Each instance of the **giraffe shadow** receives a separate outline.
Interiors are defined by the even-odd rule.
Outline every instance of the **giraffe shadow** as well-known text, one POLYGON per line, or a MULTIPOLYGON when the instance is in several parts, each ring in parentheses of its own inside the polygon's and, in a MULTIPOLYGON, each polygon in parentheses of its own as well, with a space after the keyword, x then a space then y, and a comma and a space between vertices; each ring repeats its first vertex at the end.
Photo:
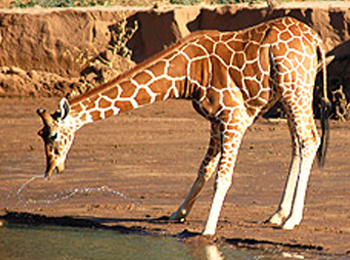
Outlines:
POLYGON ((149 218, 151 217, 143 218, 100 218, 94 217, 88 218, 91 220, 102 225, 103 224, 111 224, 116 223, 114 224, 127 223, 134 223, 132 222, 139 223, 145 223, 165 225, 172 224, 182 224, 185 222, 181 222, 176 220, 171 220, 170 221, 169 216, 160 216, 162 217, 154 218, 149 218))
POLYGON ((244 228, 251 229, 257 228, 262 229, 267 229, 280 230, 282 229, 281 226, 273 224, 269 222, 269 219, 268 219, 264 221, 244 221, 245 225, 244 228))
POLYGON ((169 217, 165 216, 157 218, 114 218, 92 217, 83 217, 67 216, 55 217, 38 214, 29 213, 25 212, 18 212, 12 211, 7 213, 4 215, 0 216, 0 222, 6 224, 4 225, 10 224, 31 225, 36 226, 45 225, 67 227, 87 228, 111 230, 116 231, 123 233, 145 233, 146 227, 137 224, 140 223, 144 223, 155 224, 150 229, 154 231, 161 231, 162 229, 157 227, 157 225, 173 224, 177 224, 182 222, 173 221, 169 220, 169 217), (134 225, 128 226, 127 223, 134 223, 134 225))

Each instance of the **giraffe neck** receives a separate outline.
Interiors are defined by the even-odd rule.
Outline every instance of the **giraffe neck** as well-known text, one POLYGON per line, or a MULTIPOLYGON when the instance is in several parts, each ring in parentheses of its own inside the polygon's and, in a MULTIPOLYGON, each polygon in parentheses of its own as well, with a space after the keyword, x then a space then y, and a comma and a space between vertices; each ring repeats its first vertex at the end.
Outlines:
POLYGON ((83 125, 131 110, 162 100, 174 98, 189 98, 191 94, 191 88, 188 83, 187 76, 187 66, 189 62, 181 51, 175 45, 171 50, 161 54, 149 61, 142 63, 132 70, 83 95, 77 97, 69 101, 71 108, 70 114, 76 127, 79 128, 83 125))

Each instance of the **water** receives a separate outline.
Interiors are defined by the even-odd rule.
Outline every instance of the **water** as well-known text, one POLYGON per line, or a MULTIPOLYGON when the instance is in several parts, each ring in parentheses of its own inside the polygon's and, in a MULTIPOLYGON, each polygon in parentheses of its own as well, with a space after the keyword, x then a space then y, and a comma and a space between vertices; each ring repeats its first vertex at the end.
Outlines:
POLYGON ((241 259, 247 260, 254 259, 281 259, 276 254, 268 253, 257 250, 238 250, 228 247, 218 247, 214 245, 190 245, 180 242, 177 238, 163 237, 144 236, 132 234, 121 234, 116 232, 101 230, 81 229, 41 226, 8 225, 0 229, 0 259, 17 260, 68 260, 93 259, 104 260, 111 259, 116 260, 120 259, 127 260, 181 260, 206 260, 241 259))
MULTIPOLYGON (((23 183, 17 192, 17 196, 18 200, 22 203, 29 204, 29 203, 34 204, 52 204, 65 200, 67 200, 73 197, 73 196, 86 194, 94 192, 101 192, 113 194, 121 197, 127 200, 128 200, 132 201, 133 200, 119 191, 114 190, 105 185, 98 187, 92 187, 76 188, 70 191, 67 191, 60 194, 54 194, 54 198, 48 199, 40 199, 40 200, 28 198, 29 199, 23 199, 21 195, 22 192, 27 185, 35 180, 40 179, 45 179, 45 177, 41 175, 37 175, 39 176, 34 176, 29 179, 23 183)), ((140 203, 136 202, 132 202, 137 205, 140 203)))
MULTIPOLYGON (((271 251, 239 249, 228 246, 223 246, 196 244, 185 244, 175 238, 169 237, 163 237, 145 236, 133 234, 121 234, 117 232, 103 230, 81 229, 45 226, 7 225, 4 227, 0 228, 0 260, 7 259, 12 260, 57 260, 77 260, 82 259, 87 260, 92 259, 105 260, 103 259, 142 260, 177 260, 181 259, 188 260, 221 260, 240 259, 244 260, 257 259, 304 259, 303 255, 278 251, 271 251)), ((70 190, 65 190, 55 194, 49 198, 41 199, 34 199, 29 196, 23 196, 22 192, 29 184, 38 179, 45 179, 42 175, 32 177, 23 183, 17 192, 17 198, 21 203, 30 204, 53 204, 63 200, 67 200, 77 195, 81 195, 93 193, 110 193, 131 201, 135 204, 140 204, 132 199, 120 192, 112 189, 105 185, 94 187, 75 188, 70 190)))

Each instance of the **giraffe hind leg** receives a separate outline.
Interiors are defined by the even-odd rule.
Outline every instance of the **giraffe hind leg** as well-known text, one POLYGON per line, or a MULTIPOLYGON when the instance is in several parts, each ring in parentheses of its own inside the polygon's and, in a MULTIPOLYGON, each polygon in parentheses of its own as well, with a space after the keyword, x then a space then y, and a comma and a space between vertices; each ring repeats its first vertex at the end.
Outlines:
POLYGON ((312 104, 312 93, 308 92, 297 95, 291 92, 283 97, 283 101, 288 117, 289 126, 293 142, 293 149, 292 160, 284 191, 278 210, 269 220, 270 223, 281 225, 283 229, 292 229, 301 222, 302 218, 308 179, 310 174, 311 168, 320 142, 313 117, 312 104), (303 99, 300 98, 302 95, 303 99))
POLYGON ((285 220, 290 214, 296 185, 299 172, 300 164, 300 152, 299 143, 297 137, 295 133, 292 129, 293 126, 291 124, 290 113, 287 112, 289 129, 292 136, 292 143, 293 149, 291 162, 288 174, 286 183, 284 188, 284 192, 280 203, 278 209, 266 222, 276 225, 282 225, 285 220))
POLYGON ((299 155, 300 161, 299 174, 295 188, 294 195, 293 206, 292 204, 291 212, 286 221, 283 223, 282 228, 287 230, 292 229, 301 222, 303 215, 303 210, 305 202, 306 191, 312 164, 316 155, 320 142, 312 115, 309 114, 307 122, 303 132, 298 130, 297 131, 300 149, 299 155))
POLYGON ((211 136, 209 146, 205 158, 204 158, 200 167, 198 171, 198 175, 188 195, 183 203, 179 208, 179 209, 172 214, 169 219, 172 220, 176 220, 182 222, 187 217, 191 210, 195 202, 199 196, 205 184, 216 170, 220 156, 220 143, 221 141, 218 123, 212 122, 211 136))

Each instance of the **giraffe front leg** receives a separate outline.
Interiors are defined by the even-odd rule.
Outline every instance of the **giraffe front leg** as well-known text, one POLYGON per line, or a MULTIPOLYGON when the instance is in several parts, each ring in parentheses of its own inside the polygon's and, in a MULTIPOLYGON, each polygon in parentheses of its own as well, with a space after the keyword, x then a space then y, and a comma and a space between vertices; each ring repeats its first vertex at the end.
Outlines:
POLYGON ((169 220, 173 220, 181 222, 184 222, 186 218, 190 212, 195 202, 199 196, 205 184, 212 174, 213 173, 209 172, 208 171, 206 175, 203 170, 199 170, 199 172, 197 178, 194 183, 189 193, 184 201, 177 211, 176 211, 170 216, 169 220))
POLYGON ((204 229, 202 233, 204 235, 214 235, 216 231, 217 224, 223 203, 230 185, 231 187, 233 171, 225 171, 217 174, 219 175, 215 184, 215 193, 209 215, 204 229))
POLYGON ((244 133, 246 129, 244 121, 238 121, 238 122, 234 124, 224 124, 223 127, 224 129, 222 133, 223 134, 222 141, 222 154, 216 179, 214 188, 215 192, 209 215, 204 229, 202 235, 214 235, 216 231, 217 224, 222 206, 228 190, 231 186, 234 169, 235 164, 238 151, 244 133))
POLYGON ((221 141, 220 134, 217 123, 213 122, 212 125, 210 141, 208 149, 205 157, 202 162, 202 163, 198 171, 198 175, 188 195, 183 203, 179 208, 179 209, 172 214, 169 219, 171 220, 175 220, 183 222, 190 212, 195 202, 199 196, 205 184, 210 178, 217 168, 217 166, 220 156, 221 145, 220 144, 221 141))

